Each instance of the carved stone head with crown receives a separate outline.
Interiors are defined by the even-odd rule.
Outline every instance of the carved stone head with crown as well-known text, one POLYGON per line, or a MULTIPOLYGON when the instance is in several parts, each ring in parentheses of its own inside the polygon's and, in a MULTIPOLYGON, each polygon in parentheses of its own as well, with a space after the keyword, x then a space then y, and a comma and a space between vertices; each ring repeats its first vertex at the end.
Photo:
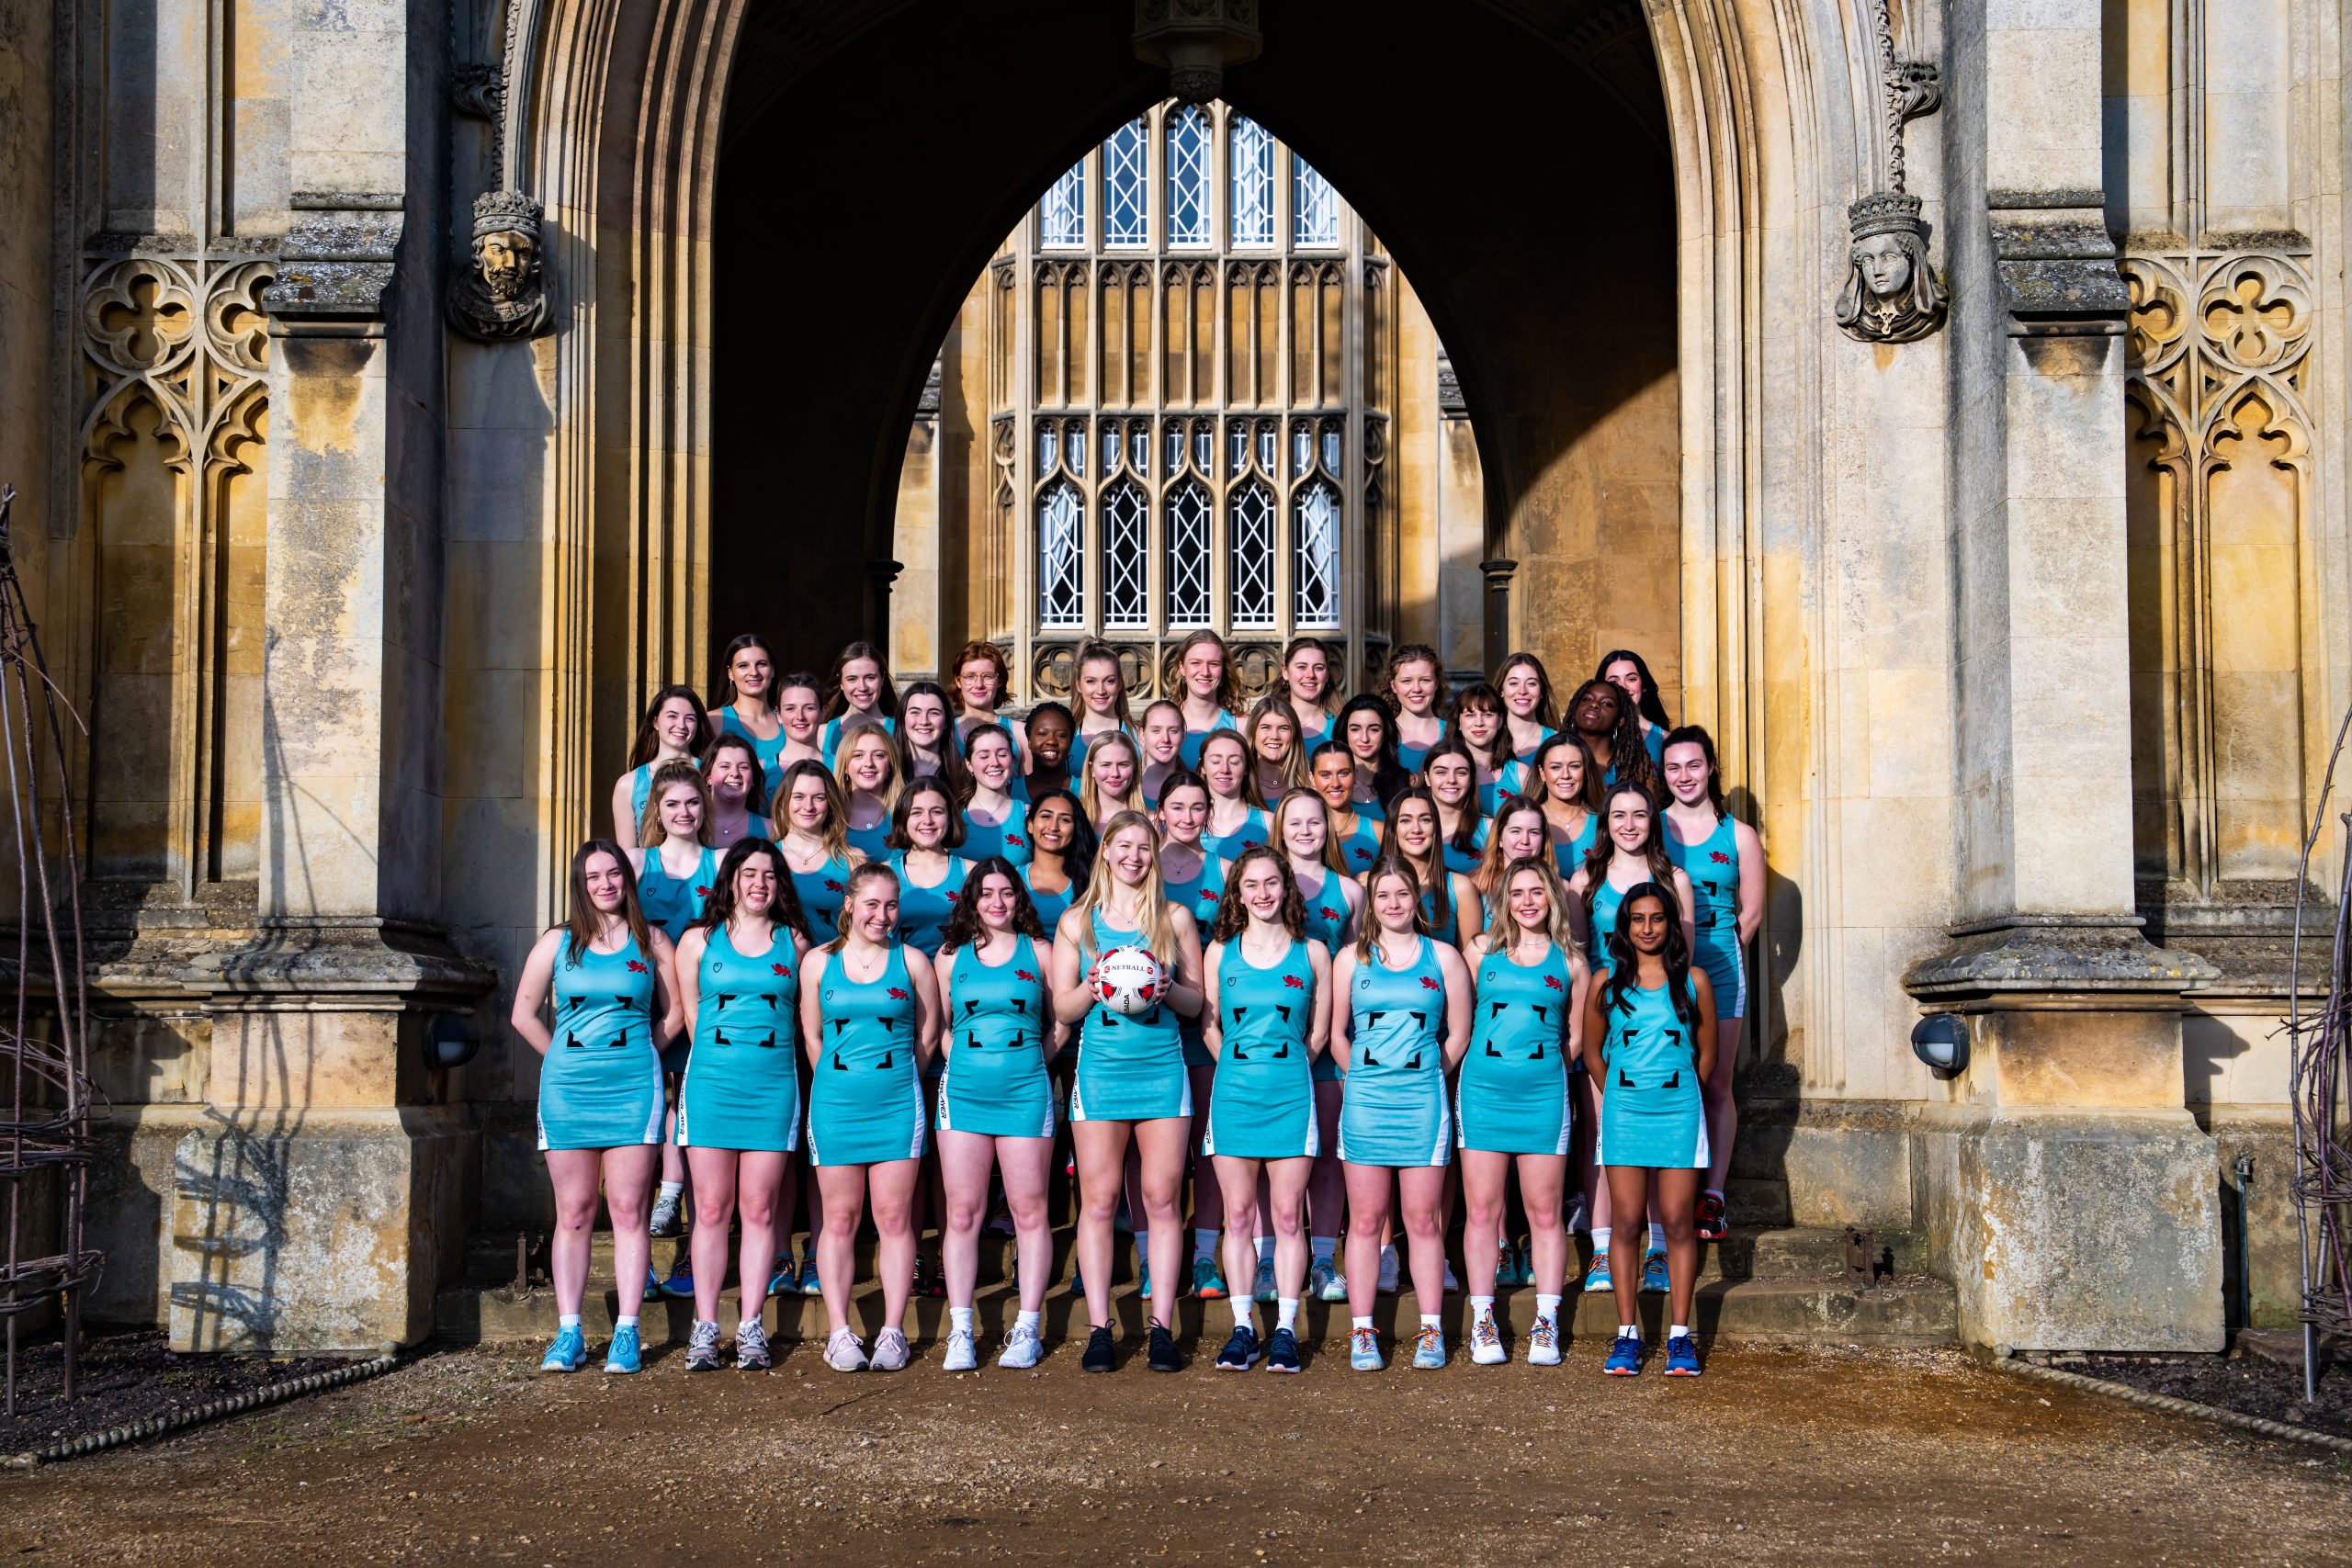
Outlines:
POLYGON ((1928 335, 1941 323, 1947 305, 1947 293, 1928 255, 1926 228, 1918 197, 1898 193, 1876 193, 1857 200, 1849 209, 1852 239, 1849 277, 1834 310, 1837 321, 1850 336, 1868 342, 1905 343, 1928 335))
POLYGON ((452 281, 448 303, 449 321, 462 333, 487 342, 533 336, 547 323, 548 308, 542 278, 541 250, 542 204, 522 192, 501 190, 485 192, 474 201, 470 270, 452 281))

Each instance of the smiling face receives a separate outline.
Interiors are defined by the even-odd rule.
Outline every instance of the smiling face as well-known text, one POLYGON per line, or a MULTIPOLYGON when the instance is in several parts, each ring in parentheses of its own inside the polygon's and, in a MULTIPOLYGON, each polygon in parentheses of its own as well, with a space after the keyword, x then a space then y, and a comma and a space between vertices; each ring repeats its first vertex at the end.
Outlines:
POLYGON ((1501 844, 1502 856, 1505 862, 1529 857, 1541 852, 1547 842, 1546 824, 1539 808, 1522 807, 1511 812, 1491 829, 1501 844))
POLYGON ((1191 847, 1197 846, 1208 817, 1209 804, 1205 791, 1200 786, 1188 784, 1170 791, 1161 797, 1159 810, 1163 829, 1170 842, 1191 847))
POLYGON ((1541 702, 1542 683, 1538 672, 1529 664, 1515 664, 1505 672, 1499 689, 1506 708, 1513 718, 1532 721, 1541 702))
POLYGON ((1291 856, 1295 866, 1321 863, 1329 832, 1328 819, 1319 796, 1295 792, 1284 797, 1281 811, 1280 835, 1283 847, 1291 856))
POLYGON ((1429 757, 1425 766, 1425 777, 1431 794, 1445 807, 1460 808, 1471 793, 1475 783, 1472 767, 1467 759, 1450 753, 1429 757))
POLYGON ((702 793, 691 784, 677 782, 665 788, 661 798, 658 816, 666 837, 692 841, 699 837, 704 812, 702 793))
POLYGON ((1542 874, 1530 868, 1514 874, 1510 882, 1506 896, 1507 907, 1515 925, 1523 930, 1541 933, 1548 931, 1551 916, 1551 905, 1548 888, 1542 874))
POLYGON ((1603 669, 1600 678, 1615 685, 1625 694, 1628 700, 1637 705, 1644 694, 1644 684, 1638 668, 1632 660, 1621 658, 1611 662, 1603 669))
POLYGON ((897 927, 899 898, 895 878, 876 876, 859 882, 848 903, 849 930, 874 944, 887 944, 894 935, 897 927))
POLYGON ((1259 759, 1271 764, 1280 765, 1289 755, 1296 739, 1297 726, 1287 716, 1268 711, 1260 716, 1254 728, 1254 745, 1259 759))
POLYGON ((1284 880, 1278 863, 1263 857, 1252 860, 1244 869, 1238 881, 1239 896, 1244 906, 1255 919, 1271 923, 1278 921, 1284 895, 1284 880))
POLYGON ((1232 799, 1241 795, 1247 769, 1247 759, 1240 739, 1227 732, 1216 732, 1203 745, 1201 759, 1202 773, 1212 792, 1219 798, 1232 799))
POLYGON ((1037 765, 1045 769, 1058 769, 1066 762, 1072 738, 1072 728, 1069 719, 1058 712, 1048 712, 1032 716, 1028 728, 1030 749, 1037 765))
POLYGON ((1344 738, 1345 747, 1359 764, 1374 766, 1378 761, 1386 733, 1386 722, 1381 714, 1368 708, 1358 708, 1347 716, 1344 738))
POLYGON ((1622 791, 1611 795, 1607 805, 1607 829, 1612 843, 1622 852, 1637 855, 1643 852, 1649 840, 1653 829, 1653 812, 1648 799, 1637 791, 1622 791))
POLYGON ((670 754, 682 754, 692 745, 701 716, 695 703, 684 696, 673 696, 664 701, 656 716, 655 728, 663 746, 670 754))
POLYGON ((590 854, 583 863, 582 874, 590 904, 598 913, 608 916, 618 914, 624 907, 628 883, 624 867, 612 854, 601 851, 590 854))
POLYGON ((1131 888, 1142 886, 1148 876, 1157 849, 1153 835, 1149 829, 1140 824, 1130 824, 1106 840, 1101 852, 1119 885, 1131 888))
POLYGON ((1075 816, 1066 799, 1056 797, 1039 802, 1033 807, 1027 818, 1034 848, 1057 855, 1068 851, 1075 836, 1075 816))
POLYGON ((1396 803, 1392 818, 1397 845, 1408 854, 1419 859, 1427 859, 1438 839, 1435 815, 1429 802, 1409 797, 1396 803))
POLYGON ((766 915, 774 906, 777 895, 778 876, 774 856, 762 852, 749 855, 737 868, 732 886, 735 907, 739 913, 758 916, 766 915))
POLYGON ((1216 702, 1224 676, 1225 660, 1222 651, 1214 644, 1203 643, 1194 647, 1184 655, 1182 665, 1182 678, 1189 696, 1208 703, 1216 702))
POLYGON ((879 733, 869 730, 857 735, 845 756, 844 772, 854 787, 870 793, 876 792, 885 786, 892 773, 895 761, 889 742, 879 733))
POLYGON ((1347 755, 1338 752, 1327 752, 1317 758, 1313 766, 1312 774, 1313 787, 1333 810, 1346 809, 1352 791, 1355 768, 1347 755))
POLYGON ((1142 725, 1142 747, 1149 762, 1164 765, 1177 761, 1185 732, 1181 712, 1168 706, 1156 706, 1147 713, 1142 725))
POLYGON ((903 731, 911 743, 927 750, 937 750, 949 720, 945 705, 939 695, 926 692, 909 696, 902 705, 899 717, 903 731))
POLYGON ((1387 932, 1401 934, 1412 931, 1419 912, 1419 891, 1407 877, 1392 872, 1378 877, 1368 892, 1368 902, 1381 929, 1387 932))
POLYGON ((1295 699, 1319 705, 1329 686, 1329 661, 1327 652, 1318 646, 1306 646, 1295 650, 1284 663, 1283 672, 1295 699))
POLYGON ((980 713, 992 713, 1001 700, 1001 686, 996 664, 988 659, 974 659, 966 661, 957 671, 955 677, 957 691, 967 709, 980 713))
POLYGON ((1585 777, 1584 757, 1574 746, 1563 743, 1555 746, 1545 756, 1543 771, 1545 785, 1552 798, 1564 803, 1580 804, 1585 777))
POLYGON ((719 750, 712 756, 707 775, 712 792, 718 800, 731 808, 742 806, 750 789, 753 758, 739 746, 727 746, 719 750))
POLYGON ((1465 707, 1459 716, 1458 723, 1460 733, 1468 743, 1481 751, 1490 749, 1502 726, 1502 716, 1498 710, 1482 705, 1465 707))
POLYGON ((1006 931, 1012 930, 1018 901, 1012 879, 1000 873, 991 873, 983 878, 975 897, 974 903, 980 920, 991 931, 1006 931))
POLYGON ((1086 761, 1087 770, 1096 787, 1098 799, 1107 802, 1126 800, 1135 784, 1136 766, 1135 754, 1127 746, 1104 742, 1089 749, 1086 761))
POLYGON ((1621 917, 1635 952, 1647 955, 1662 953, 1667 944, 1669 919, 1663 901, 1653 894, 1627 900, 1621 908, 1621 917))
POLYGON ((778 694, 778 714, 784 732, 794 741, 806 746, 814 746, 821 722, 821 697, 815 687, 803 684, 786 685, 778 694))
POLYGON ((1004 734, 994 731, 984 731, 972 740, 967 757, 969 770, 981 785, 991 791, 1001 792, 1010 784, 1013 765, 1012 749, 1004 734))
POLYGON ((869 657, 850 660, 842 668, 840 678, 842 694, 851 710, 862 713, 872 712, 879 699, 882 683, 882 671, 877 661, 869 657))
POLYGON ((765 649, 755 645, 738 649, 729 661, 729 674, 737 692, 741 695, 758 696, 767 690, 774 674, 771 658, 765 649))
POLYGON ((1678 804, 1686 807, 1694 806, 1706 799, 1713 772, 1708 763, 1705 749, 1695 741, 1682 741, 1665 748, 1662 769, 1668 787, 1678 804))
POLYGON ((1397 701, 1406 711, 1422 717, 1430 716, 1437 699, 1439 680, 1437 669, 1426 660, 1413 659, 1396 665, 1392 678, 1392 690, 1397 701))
POLYGON ((821 834, 831 815, 831 795, 821 780, 810 774, 802 774, 792 781, 786 801, 786 816, 793 830, 812 835, 821 834))
POLYGON ((1114 718, 1121 684, 1119 664, 1114 657, 1088 658, 1077 671, 1076 688, 1086 712, 1092 717, 1114 718))
POLYGON ((952 818, 952 808, 946 797, 935 791, 925 789, 914 795, 909 801, 906 827, 907 836, 919 850, 936 850, 947 833, 952 818))

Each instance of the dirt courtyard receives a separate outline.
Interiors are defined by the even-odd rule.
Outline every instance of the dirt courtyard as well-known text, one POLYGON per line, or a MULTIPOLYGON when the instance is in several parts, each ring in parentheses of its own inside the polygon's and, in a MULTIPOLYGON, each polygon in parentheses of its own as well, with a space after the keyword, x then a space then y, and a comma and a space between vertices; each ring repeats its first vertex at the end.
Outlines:
POLYGON ((822 1368, 814 1346, 791 1346, 771 1374, 687 1374, 673 1353, 633 1379, 540 1377, 524 1347, 435 1354, 387 1377, 163 1442, 35 1472, 0 1473, 0 1550, 21 1562, 133 1563, 624 1562, 1214 1562, 1221 1564, 1789 1562, 2314 1562, 2352 1561, 2352 1469, 2335 1457, 2016 1378, 1951 1353, 1718 1348, 1703 1380, 1603 1380, 1589 1340, 1561 1366, 1356 1374, 1327 1354, 1297 1378, 1213 1373, 1204 1348, 1183 1375, 1081 1375, 1075 1346, 1058 1346, 1039 1371, 944 1375, 928 1358, 902 1374, 841 1376, 822 1368))

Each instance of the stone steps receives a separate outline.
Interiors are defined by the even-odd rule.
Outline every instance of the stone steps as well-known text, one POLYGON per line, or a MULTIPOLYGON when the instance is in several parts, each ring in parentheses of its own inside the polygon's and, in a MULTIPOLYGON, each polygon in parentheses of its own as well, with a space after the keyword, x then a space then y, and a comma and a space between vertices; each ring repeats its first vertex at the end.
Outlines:
MULTIPOLYGON (((1956 1301, 1950 1284, 1918 1273, 1918 1244, 1909 1235, 1891 1235, 1882 1240, 1882 1275, 1874 1288, 1860 1289, 1843 1274, 1844 1237, 1838 1231, 1784 1228, 1741 1231, 1702 1249, 1695 1325, 1707 1337, 1755 1342, 1854 1342, 1902 1346, 1948 1344, 1957 1338, 1956 1301)), ((468 1343, 551 1338, 558 1318, 552 1291, 542 1283, 519 1291, 513 1287, 514 1238, 482 1237, 473 1255, 483 1264, 503 1260, 505 1284, 480 1275, 440 1292, 436 1327, 444 1340, 468 1343)), ((983 1337, 994 1338, 1011 1320, 1018 1301, 1006 1280, 1012 1238, 984 1235, 976 1306, 983 1337)), ((763 1314, 777 1342, 823 1338, 828 1324, 821 1300, 793 1295, 770 1300, 763 1314)), ((1083 1332, 1083 1303, 1067 1291, 1070 1240, 1066 1229, 1057 1235, 1057 1273, 1045 1303, 1049 1340, 1083 1332)), ((592 1340, 608 1333, 615 1313, 608 1235, 598 1235, 582 1318, 592 1340)), ((1132 1248, 1123 1235, 1116 1255, 1112 1309, 1124 1335, 1133 1340, 1142 1333, 1146 1311, 1132 1281, 1132 1248)), ((653 1347, 683 1342, 693 1319, 691 1302, 664 1299, 648 1302, 641 1314, 645 1341, 653 1347)), ((1311 1302, 1303 1309, 1304 1342, 1343 1347, 1349 1320, 1344 1304, 1311 1302)), ((1608 1335, 1617 1323, 1612 1297, 1573 1294, 1570 1338, 1608 1335)), ((1178 1324, 1183 1337, 1222 1337, 1228 1321, 1222 1303, 1181 1302, 1178 1324)), ((860 1281, 852 1311, 868 1336, 880 1325, 881 1292, 872 1281, 871 1237, 861 1244, 860 1281)), ((910 1331, 921 1345, 932 1344, 944 1333, 945 1303, 919 1297, 910 1304, 910 1331)), ((1534 1292, 1523 1287, 1498 1292, 1498 1314, 1510 1339, 1532 1321, 1534 1292)), ((1416 1320, 1419 1310, 1409 1291, 1380 1298, 1375 1319, 1385 1333, 1416 1320)), ((1645 1327, 1662 1329, 1666 1297, 1642 1297, 1645 1327)), ((1468 1306, 1461 1295, 1448 1295, 1449 1333, 1459 1333, 1468 1306)), ((735 1322, 740 1297, 731 1284, 722 1295, 720 1321, 735 1322)), ((681 1241, 657 1241, 655 1258, 665 1272, 681 1241)), ((1581 1237, 1575 1254, 1580 1272, 1588 1252, 1581 1237)))

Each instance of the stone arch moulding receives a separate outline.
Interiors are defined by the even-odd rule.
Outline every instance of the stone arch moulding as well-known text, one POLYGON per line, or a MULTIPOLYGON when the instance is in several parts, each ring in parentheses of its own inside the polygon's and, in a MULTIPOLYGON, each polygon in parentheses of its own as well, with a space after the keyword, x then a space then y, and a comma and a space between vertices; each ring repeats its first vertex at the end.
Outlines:
MULTIPOLYGON (((547 844, 566 842, 596 800, 585 736, 628 720, 592 710, 594 691, 627 706, 662 682, 700 675, 709 528, 710 243, 721 113, 748 0, 510 0, 501 145, 509 184, 544 202, 560 427, 549 448, 546 525, 558 566, 550 604, 556 647, 544 753, 554 762, 547 844)), ((1842 260, 1845 185, 1860 154, 1853 106, 1871 101, 1872 62, 1854 57, 1851 22, 1833 0, 1648 0, 1645 6, 1670 120, 1677 200, 1685 709, 1719 736, 1727 773, 1794 810, 1806 772, 1833 752, 1834 738, 1813 724, 1806 753, 1766 770, 1763 728, 1765 500, 1785 558, 1814 558, 1822 510, 1821 456, 1799 451, 1767 476, 1761 434, 1770 423, 1814 429, 1820 411, 1819 310, 1826 241, 1842 260)), ((869 0, 763 20, 763 91, 773 92, 914 0, 869 0)), ((1812 609, 1783 602, 1782 631, 1818 687, 1826 627, 1812 609)), ((1531 28, 1559 30, 1554 0, 1482 0, 1531 28)), ((1822 843, 1827 820, 1790 824, 1804 842, 1822 843)))

